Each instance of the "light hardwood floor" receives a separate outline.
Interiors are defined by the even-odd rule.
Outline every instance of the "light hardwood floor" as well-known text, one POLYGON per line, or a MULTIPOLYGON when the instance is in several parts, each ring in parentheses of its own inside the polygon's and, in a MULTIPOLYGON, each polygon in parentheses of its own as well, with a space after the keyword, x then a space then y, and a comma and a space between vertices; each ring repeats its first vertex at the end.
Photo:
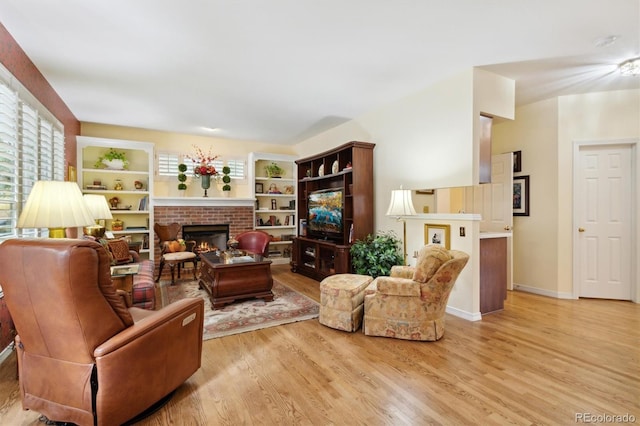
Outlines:
MULTIPOLYGON (((327 328, 312 320, 205 341, 201 369, 180 387, 170 402, 139 425, 414 425, 437 424, 452 425, 477 424, 562 425, 575 424, 576 416, 631 415, 640 423, 640 305, 629 302, 601 300, 560 300, 519 292, 510 292, 504 311, 485 316, 481 322, 470 322, 448 315, 445 336, 438 342, 422 343, 364 336, 361 332, 348 333, 327 328)), ((0 425, 39 425, 37 413, 22 411, 15 374, 15 357, 11 356, 0 366, 0 425)), ((273 267, 275 278, 319 301, 318 282, 291 273, 285 265, 273 267)))

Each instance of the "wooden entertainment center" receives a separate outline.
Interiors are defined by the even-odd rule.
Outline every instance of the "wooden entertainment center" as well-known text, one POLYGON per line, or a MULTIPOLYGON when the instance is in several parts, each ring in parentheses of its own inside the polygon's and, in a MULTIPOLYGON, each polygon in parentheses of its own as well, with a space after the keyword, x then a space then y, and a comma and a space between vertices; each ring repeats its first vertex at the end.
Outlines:
POLYGON ((350 251, 351 243, 373 233, 373 150, 376 144, 352 141, 320 154, 296 161, 298 174, 297 182, 298 212, 298 237, 294 238, 291 266, 291 270, 320 281, 326 277, 334 274, 351 272, 350 251), (331 189, 342 190, 343 197, 341 231, 325 238, 316 235, 311 236, 308 228, 309 224, 304 225, 308 212, 309 194, 318 191, 331 189))

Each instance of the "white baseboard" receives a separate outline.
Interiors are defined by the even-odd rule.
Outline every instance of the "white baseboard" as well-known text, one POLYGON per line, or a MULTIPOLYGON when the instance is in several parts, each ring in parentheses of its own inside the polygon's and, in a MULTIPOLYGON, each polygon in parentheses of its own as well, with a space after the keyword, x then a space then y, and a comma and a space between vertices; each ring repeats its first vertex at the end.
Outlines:
POLYGON ((549 297, 561 299, 575 299, 572 293, 558 292, 550 290, 542 289, 535 287, 527 286, 515 283, 514 282, 513 288, 517 291, 521 291, 549 297))
POLYGON ((449 306, 446 307, 446 312, 450 314, 464 319, 470 321, 478 321, 482 319, 481 312, 473 313, 465 311, 449 306))

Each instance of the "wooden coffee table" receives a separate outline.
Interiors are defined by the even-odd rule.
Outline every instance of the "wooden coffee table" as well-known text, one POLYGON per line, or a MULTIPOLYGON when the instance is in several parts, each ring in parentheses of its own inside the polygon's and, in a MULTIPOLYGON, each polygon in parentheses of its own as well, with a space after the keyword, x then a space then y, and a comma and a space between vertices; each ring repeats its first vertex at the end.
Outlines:
POLYGON ((273 281, 270 268, 272 262, 260 255, 246 252, 233 256, 226 253, 213 252, 200 253, 201 264, 199 282, 199 286, 207 291, 210 297, 213 309, 217 309, 237 300, 252 298, 261 298, 268 302, 274 300, 272 291, 273 281))

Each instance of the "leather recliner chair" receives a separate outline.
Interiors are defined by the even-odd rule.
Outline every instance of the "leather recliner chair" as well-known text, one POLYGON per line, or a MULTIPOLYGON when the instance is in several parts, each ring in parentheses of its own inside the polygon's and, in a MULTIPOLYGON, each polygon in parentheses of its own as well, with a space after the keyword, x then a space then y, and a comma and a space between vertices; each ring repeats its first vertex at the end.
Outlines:
POLYGON ((100 244, 90 241, 66 239, 12 239, 0 244, 0 285, 17 331, 16 344, 20 390, 23 408, 39 412, 51 420, 86 425, 118 425, 130 420, 172 393, 200 367, 201 362, 204 304, 202 299, 183 299, 157 311, 126 307, 124 300, 111 283, 109 256, 100 244))
POLYGON ((269 244, 271 239, 270 235, 265 232, 258 230, 253 230, 249 231, 246 231, 239 234, 235 237, 238 242, 238 249, 244 250, 267 257, 269 253, 269 244))

